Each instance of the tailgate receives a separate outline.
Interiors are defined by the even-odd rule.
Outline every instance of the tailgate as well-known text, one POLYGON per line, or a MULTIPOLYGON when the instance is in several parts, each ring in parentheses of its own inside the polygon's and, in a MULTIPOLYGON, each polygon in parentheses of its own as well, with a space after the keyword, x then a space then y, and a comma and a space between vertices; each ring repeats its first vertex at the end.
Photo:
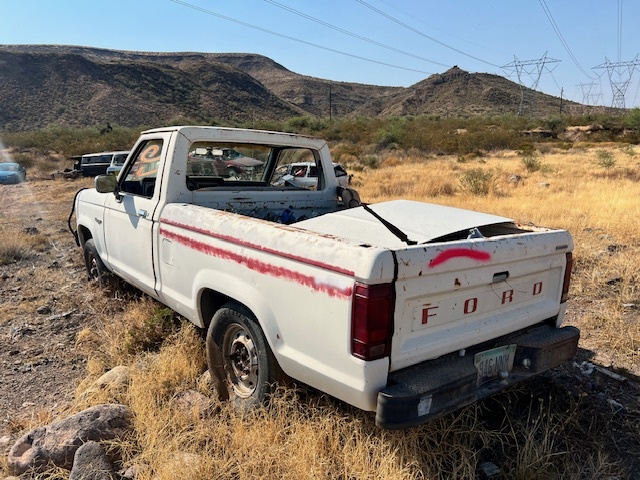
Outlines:
POLYGON ((394 371, 496 338, 562 314, 564 310, 560 305, 567 254, 573 247, 571 236, 566 231, 548 230, 496 237, 407 247, 396 251, 398 274, 390 370, 394 371))

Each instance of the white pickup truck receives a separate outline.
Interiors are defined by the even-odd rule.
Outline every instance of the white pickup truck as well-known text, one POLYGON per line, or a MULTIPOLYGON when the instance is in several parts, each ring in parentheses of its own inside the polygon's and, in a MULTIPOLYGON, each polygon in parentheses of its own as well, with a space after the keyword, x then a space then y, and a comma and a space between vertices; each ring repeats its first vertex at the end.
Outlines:
POLYGON ((294 134, 226 128, 183 126, 154 129, 141 133, 119 176, 97 176, 95 189, 80 191, 75 200, 78 244, 82 246, 89 277, 100 282, 106 275, 115 274, 206 330, 208 363, 222 393, 244 409, 266 402, 276 380, 288 377, 316 388, 361 409, 376 412, 376 424, 386 428, 404 428, 422 423, 557 366, 575 356, 580 332, 575 327, 560 327, 565 313, 572 261, 573 239, 567 231, 517 225, 508 218, 420 202, 399 200, 367 205, 360 202, 356 192, 338 186, 326 141, 294 134), (243 175, 225 175, 206 166, 206 160, 194 153, 208 149, 231 149, 252 160, 243 175), (306 189, 280 180, 275 173, 294 162, 314 162, 318 170, 318 183, 306 189))

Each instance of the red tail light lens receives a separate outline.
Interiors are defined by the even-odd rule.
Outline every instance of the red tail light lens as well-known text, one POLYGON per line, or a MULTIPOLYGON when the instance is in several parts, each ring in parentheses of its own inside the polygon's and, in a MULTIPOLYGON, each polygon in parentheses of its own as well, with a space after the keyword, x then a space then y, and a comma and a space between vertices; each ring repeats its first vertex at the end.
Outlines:
POLYGON ((356 283, 354 291, 354 297, 352 317, 352 355, 363 360, 374 360, 390 355, 391 341, 393 329, 393 320, 394 294, 393 284, 371 285, 356 283))
POLYGON ((568 299, 568 295, 569 291, 571 275, 573 264, 572 253, 566 253, 566 265, 562 292, 561 303, 565 303, 568 299))

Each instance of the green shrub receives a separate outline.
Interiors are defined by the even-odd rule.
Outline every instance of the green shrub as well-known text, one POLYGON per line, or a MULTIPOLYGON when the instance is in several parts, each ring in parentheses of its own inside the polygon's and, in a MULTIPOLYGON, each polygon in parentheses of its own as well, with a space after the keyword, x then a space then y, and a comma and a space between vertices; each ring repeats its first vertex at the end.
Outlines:
POLYGON ((624 153, 631 157, 635 157, 636 153, 632 145, 626 145, 620 148, 620 150, 624 153))
POLYGON ((125 349, 130 353, 134 353, 157 350, 165 339, 170 335, 176 331, 178 323, 177 321, 178 315, 169 308, 158 306, 152 314, 138 319, 135 324, 131 325, 126 333, 124 340, 125 349))
POLYGON ((596 154, 597 160, 597 164, 602 167, 608 169, 614 167, 616 163, 616 161, 613 156, 612 152, 605 150, 599 150, 596 154))
POLYGON ((535 172, 540 170, 542 166, 542 163, 539 159, 538 154, 534 146, 530 143, 525 143, 520 146, 517 151, 518 155, 521 157, 521 161, 526 170, 530 173, 535 172))
POLYGON ((493 187, 494 177, 494 173, 491 171, 486 171, 480 168, 475 168, 465 171, 460 179, 460 187, 462 191, 477 196, 487 196, 493 187))

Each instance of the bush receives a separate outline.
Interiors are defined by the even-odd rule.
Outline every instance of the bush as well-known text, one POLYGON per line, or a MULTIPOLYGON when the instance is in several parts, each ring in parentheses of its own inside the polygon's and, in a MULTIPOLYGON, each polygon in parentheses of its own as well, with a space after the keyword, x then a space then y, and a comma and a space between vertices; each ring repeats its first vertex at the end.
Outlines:
POLYGON ((599 150, 596 154, 597 160, 597 164, 604 168, 611 168, 615 166, 616 162, 613 156, 612 152, 605 150, 599 150))
POLYGON ((493 187, 494 177, 494 173, 491 171, 486 171, 480 168, 475 168, 466 171, 460 179, 460 184, 461 190, 476 196, 487 196, 493 187))
POLYGON ((539 159, 538 154, 533 144, 529 143, 525 143, 520 146, 517 150, 518 155, 521 157, 522 164, 529 173, 535 172, 541 169, 542 165, 539 159))

